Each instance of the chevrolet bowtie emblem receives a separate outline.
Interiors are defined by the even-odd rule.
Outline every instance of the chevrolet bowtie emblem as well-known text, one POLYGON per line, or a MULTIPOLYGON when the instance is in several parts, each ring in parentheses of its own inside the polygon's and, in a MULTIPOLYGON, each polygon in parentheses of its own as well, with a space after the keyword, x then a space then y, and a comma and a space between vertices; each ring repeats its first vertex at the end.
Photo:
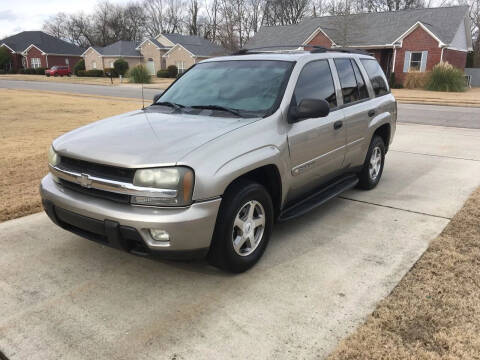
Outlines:
POLYGON ((91 188, 90 187, 92 183, 92 181, 90 178, 88 174, 84 174, 82 173, 77 179, 79 184, 83 187, 87 188, 91 188))

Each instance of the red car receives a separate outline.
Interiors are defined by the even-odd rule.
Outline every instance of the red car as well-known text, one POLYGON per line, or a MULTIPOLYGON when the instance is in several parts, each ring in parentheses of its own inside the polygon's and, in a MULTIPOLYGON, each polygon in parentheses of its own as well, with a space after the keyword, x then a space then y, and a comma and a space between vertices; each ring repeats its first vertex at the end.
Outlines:
POLYGON ((72 74, 69 67, 67 66, 53 66, 51 69, 45 70, 45 74, 47 77, 52 76, 65 76, 63 75, 70 76, 72 74))

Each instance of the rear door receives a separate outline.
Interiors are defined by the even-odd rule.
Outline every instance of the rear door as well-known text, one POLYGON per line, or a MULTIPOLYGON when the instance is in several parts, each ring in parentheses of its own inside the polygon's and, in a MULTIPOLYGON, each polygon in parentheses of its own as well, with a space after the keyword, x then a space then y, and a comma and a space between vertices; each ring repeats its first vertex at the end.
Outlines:
POLYGON ((313 61, 306 64, 299 75, 292 99, 292 106, 296 106, 304 99, 324 99, 329 103, 331 111, 328 116, 321 118, 309 118, 290 125, 288 133, 288 141, 290 153, 292 182, 291 190, 288 197, 291 200, 309 191, 334 177, 342 167, 345 155, 345 149, 346 133, 345 128, 342 124, 343 118, 343 112, 338 109, 337 93, 332 74, 329 61, 325 59, 313 61))
POLYGON ((363 162, 363 150, 370 140, 367 137, 369 120, 372 115, 371 108, 369 102, 370 98, 365 80, 355 59, 353 58, 335 58, 334 63, 338 76, 342 92, 343 104, 342 108, 346 130, 346 142, 345 167, 354 166, 358 165, 363 162))

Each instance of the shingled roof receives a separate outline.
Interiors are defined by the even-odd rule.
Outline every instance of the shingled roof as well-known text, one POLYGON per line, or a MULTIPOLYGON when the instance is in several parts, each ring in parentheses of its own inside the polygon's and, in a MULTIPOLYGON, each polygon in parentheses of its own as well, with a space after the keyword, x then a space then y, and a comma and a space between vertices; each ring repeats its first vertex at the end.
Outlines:
POLYGON ((175 44, 179 44, 196 56, 203 57, 208 57, 222 55, 226 54, 226 50, 222 47, 213 43, 205 38, 198 36, 189 35, 173 34, 161 34, 165 37, 170 41, 175 44))
POLYGON ((453 6, 455 7, 431 8, 404 10, 393 12, 365 13, 341 16, 328 16, 313 18, 307 18, 298 24, 286 26, 280 26, 262 27, 253 38, 248 41, 245 48, 251 48, 276 45, 296 45, 303 44, 313 32, 319 28, 338 46, 379 46, 392 44, 403 34, 418 22, 423 25, 445 44, 449 44, 453 39, 458 29, 468 14, 468 6, 453 6))
POLYGON ((114 43, 104 47, 93 47, 97 52, 104 56, 115 56, 136 57, 142 57, 141 53, 137 49, 137 44, 133 41, 129 41, 121 40, 114 43))
POLYGON ((33 44, 39 49, 48 54, 77 55, 81 55, 83 51, 80 47, 62 40, 40 31, 24 31, 1 40, 0 41, 0 45, 4 44, 14 51, 20 53, 26 50, 29 46, 33 44))

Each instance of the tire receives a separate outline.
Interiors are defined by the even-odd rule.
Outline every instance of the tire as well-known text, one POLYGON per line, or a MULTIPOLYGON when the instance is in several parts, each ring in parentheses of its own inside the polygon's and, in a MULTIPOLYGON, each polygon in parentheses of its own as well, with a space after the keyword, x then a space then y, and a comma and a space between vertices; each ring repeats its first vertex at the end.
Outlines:
POLYGON ((363 167, 359 174, 359 180, 358 187, 365 190, 369 190, 375 188, 379 182, 381 178, 383 171, 385 159, 385 145, 383 139, 379 136, 374 136, 370 144, 363 167))
POLYGON ((210 264, 224 270, 234 273, 241 273, 251 268, 262 256, 268 244, 272 229, 274 212, 271 198, 267 190, 261 185, 252 181, 241 179, 231 185, 224 196, 218 214, 211 246, 207 258, 210 264), (263 229, 261 223, 263 217, 263 229))

